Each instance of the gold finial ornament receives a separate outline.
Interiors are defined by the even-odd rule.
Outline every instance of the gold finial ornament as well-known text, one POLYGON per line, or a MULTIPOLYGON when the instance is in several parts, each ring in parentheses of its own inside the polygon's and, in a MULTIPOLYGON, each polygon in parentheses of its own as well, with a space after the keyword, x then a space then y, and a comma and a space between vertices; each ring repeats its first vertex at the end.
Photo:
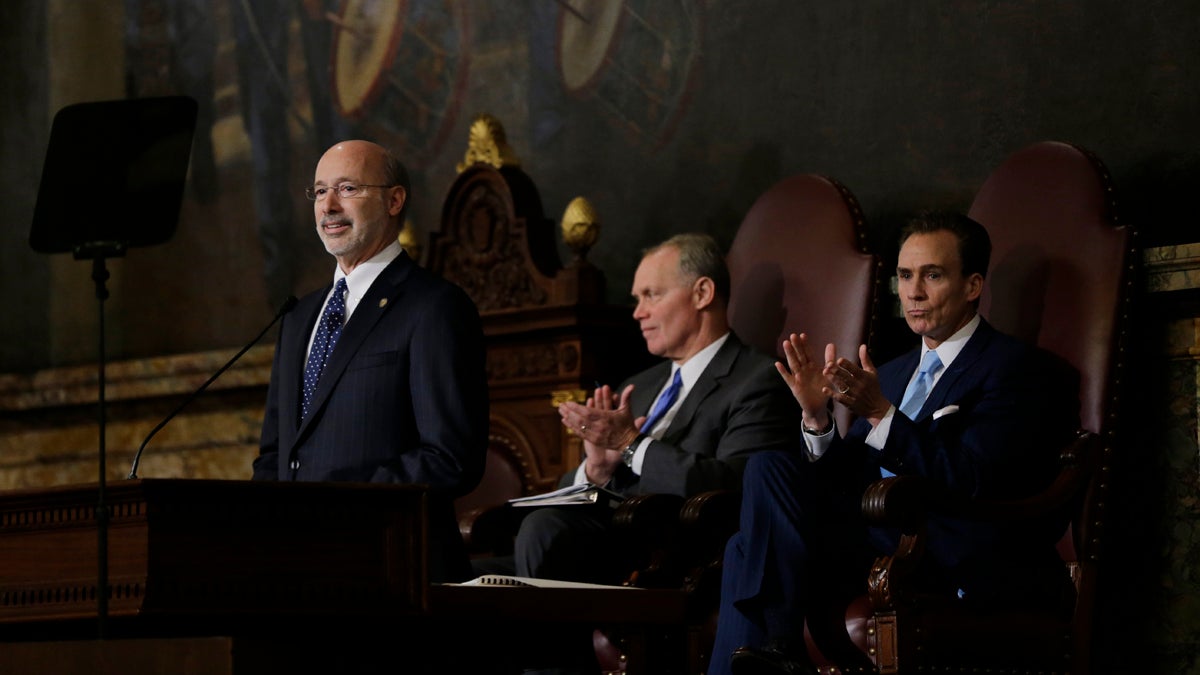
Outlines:
POLYGON ((580 196, 572 200, 565 209, 561 223, 563 240, 567 247, 573 251, 578 259, 583 260, 590 249, 597 241, 600 229, 600 223, 596 210, 586 198, 580 196))
POLYGON ((422 247, 419 241, 415 228, 410 220, 406 220, 405 223, 398 236, 399 243, 413 261, 419 262, 422 251, 422 247))
POLYGON ((477 116, 470 127, 467 152, 462 162, 456 165, 459 174, 475 163, 482 162, 498 168, 505 166, 519 166, 519 162, 512 149, 507 142, 505 130, 499 120, 486 112, 477 116))

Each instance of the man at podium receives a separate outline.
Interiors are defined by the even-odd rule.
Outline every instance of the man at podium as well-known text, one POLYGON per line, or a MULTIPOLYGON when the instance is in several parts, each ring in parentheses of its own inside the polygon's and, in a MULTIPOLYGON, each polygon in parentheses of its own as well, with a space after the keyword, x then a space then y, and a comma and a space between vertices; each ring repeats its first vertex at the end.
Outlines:
POLYGON ((355 140, 336 144, 321 157, 306 195, 313 203, 316 232, 337 263, 329 285, 304 297, 282 320, 274 357, 258 457, 253 462, 254 479, 292 481, 344 481, 428 484, 430 488, 430 560, 432 581, 462 581, 471 574, 453 511, 453 499, 476 487, 484 469, 488 423, 488 405, 482 330, 476 306, 460 288, 418 267, 397 242, 411 185, 404 165, 391 153, 377 144, 355 140))

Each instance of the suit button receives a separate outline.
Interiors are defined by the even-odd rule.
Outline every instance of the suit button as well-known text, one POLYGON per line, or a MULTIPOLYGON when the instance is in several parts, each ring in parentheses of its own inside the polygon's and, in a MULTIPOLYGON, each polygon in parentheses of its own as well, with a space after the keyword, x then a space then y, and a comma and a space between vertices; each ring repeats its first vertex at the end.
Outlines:
POLYGON ((293 459, 289 464, 289 468, 294 471, 300 469, 300 463, 298 459, 293 459))

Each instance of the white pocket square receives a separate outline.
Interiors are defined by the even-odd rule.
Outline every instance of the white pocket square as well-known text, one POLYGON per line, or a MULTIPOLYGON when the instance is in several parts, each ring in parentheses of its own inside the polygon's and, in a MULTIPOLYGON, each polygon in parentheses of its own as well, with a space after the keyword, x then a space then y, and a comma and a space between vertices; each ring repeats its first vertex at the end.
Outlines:
POLYGON ((936 420, 946 415, 955 413, 959 411, 959 406, 955 405, 950 405, 939 409, 932 414, 932 419, 936 420))

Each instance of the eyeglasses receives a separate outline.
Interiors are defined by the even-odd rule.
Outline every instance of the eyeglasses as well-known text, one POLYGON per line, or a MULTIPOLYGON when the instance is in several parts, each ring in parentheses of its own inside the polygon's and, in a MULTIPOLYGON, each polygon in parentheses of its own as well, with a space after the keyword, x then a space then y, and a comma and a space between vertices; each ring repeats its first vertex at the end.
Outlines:
POLYGON ((378 187, 386 188, 397 187, 393 185, 365 184, 347 183, 342 183, 335 186, 311 186, 305 188, 305 196, 312 201, 321 201, 328 197, 331 191, 336 190, 340 199, 352 199, 364 196, 363 188, 378 187))

